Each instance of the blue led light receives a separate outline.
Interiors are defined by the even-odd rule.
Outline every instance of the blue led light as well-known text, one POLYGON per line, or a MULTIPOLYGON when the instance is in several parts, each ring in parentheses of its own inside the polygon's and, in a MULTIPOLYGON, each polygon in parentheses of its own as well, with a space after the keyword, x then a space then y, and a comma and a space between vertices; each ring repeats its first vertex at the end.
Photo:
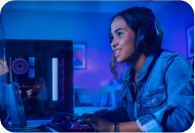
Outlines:
POLYGON ((52 100, 54 101, 58 101, 58 58, 52 58, 52 100))
POLYGON ((29 78, 34 78, 35 76, 35 57, 29 57, 29 78))
POLYGON ((9 79, 11 83, 12 81, 12 66, 11 68, 12 65, 11 64, 12 60, 11 62, 12 58, 10 56, 9 63, 10 65, 9 70, 10 68, 9 73, 9 79))

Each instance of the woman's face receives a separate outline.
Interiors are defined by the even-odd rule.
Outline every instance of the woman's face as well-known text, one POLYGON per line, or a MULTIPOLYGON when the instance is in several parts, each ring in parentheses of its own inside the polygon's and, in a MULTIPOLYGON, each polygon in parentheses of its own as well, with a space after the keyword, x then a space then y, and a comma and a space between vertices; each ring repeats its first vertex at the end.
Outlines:
POLYGON ((111 46, 117 60, 117 62, 121 63, 122 62, 133 62, 140 53, 136 50, 134 45, 135 43, 135 38, 136 36, 133 30, 130 29, 126 23, 126 21, 122 18, 124 17, 117 16, 113 21, 111 25, 111 35, 113 39, 111 43, 111 46))

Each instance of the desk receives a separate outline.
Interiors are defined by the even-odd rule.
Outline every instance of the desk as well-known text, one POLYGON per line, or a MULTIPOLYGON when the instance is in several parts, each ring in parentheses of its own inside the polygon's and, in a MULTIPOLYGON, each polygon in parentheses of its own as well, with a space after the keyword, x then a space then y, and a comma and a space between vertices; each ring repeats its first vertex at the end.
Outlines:
POLYGON ((11 126, 9 128, 4 128, 7 130, 13 132, 58 132, 53 129, 49 127, 45 126, 44 125, 42 129, 34 129, 32 128, 37 127, 44 124, 45 125, 49 122, 51 121, 49 120, 27 120, 27 126, 22 128, 20 127, 12 127, 11 124, 11 122, 9 122, 7 123, 11 126))
MULTIPOLYGON (((34 130, 30 131, 28 129, 27 131, 23 130, 21 130, 22 133, 60 133, 55 130, 47 126, 44 126, 42 131, 40 130, 38 130, 34 131, 36 130, 32 131, 34 130)), ((37 126, 43 124, 47 125, 46 124, 50 121, 46 120, 28 120, 27 123, 28 123, 27 127, 37 126)), ((193 128, 186 131, 181 133, 194 133, 195 131, 195 123, 194 126, 191 127, 193 128)), ((17 130, 9 130, 13 133, 19 133, 21 132, 17 130)), ((4 130, 1 130, 0 128, 0 133, 9 133, 4 130)))
POLYGON ((48 122, 50 122, 50 120, 27 120, 27 126, 22 128, 23 127, 13 127, 12 128, 11 123, 9 123, 10 125, 10 127, 8 128, 5 129, 11 132, 59 132, 54 129, 48 126, 47 125, 48 122), (36 127, 41 126, 39 125, 44 125, 40 128, 36 129, 36 127))

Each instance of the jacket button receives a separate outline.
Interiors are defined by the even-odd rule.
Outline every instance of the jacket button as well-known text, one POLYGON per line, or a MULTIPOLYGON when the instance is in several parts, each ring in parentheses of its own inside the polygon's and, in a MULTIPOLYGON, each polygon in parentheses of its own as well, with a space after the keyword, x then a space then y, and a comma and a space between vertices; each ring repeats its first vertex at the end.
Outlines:
POLYGON ((155 105, 157 102, 155 99, 151 101, 154 103, 155 105))
POLYGON ((140 104, 137 104, 137 108, 140 108, 140 104))
POLYGON ((156 106, 157 102, 156 99, 157 98, 153 97, 152 101, 156 106))

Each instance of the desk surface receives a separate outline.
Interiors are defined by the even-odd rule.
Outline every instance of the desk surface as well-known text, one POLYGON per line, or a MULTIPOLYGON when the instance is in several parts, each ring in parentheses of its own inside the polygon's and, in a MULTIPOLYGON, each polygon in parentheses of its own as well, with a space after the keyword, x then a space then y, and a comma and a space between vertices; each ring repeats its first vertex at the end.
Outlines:
POLYGON ((37 129, 35 128, 41 125, 45 125, 49 122, 51 121, 49 120, 27 120, 27 126, 25 127, 14 127, 10 124, 12 123, 10 122, 7 123, 11 126, 5 129, 12 132, 58 132, 56 131, 55 130, 50 128, 51 127, 44 126, 43 130, 39 129, 37 129))

